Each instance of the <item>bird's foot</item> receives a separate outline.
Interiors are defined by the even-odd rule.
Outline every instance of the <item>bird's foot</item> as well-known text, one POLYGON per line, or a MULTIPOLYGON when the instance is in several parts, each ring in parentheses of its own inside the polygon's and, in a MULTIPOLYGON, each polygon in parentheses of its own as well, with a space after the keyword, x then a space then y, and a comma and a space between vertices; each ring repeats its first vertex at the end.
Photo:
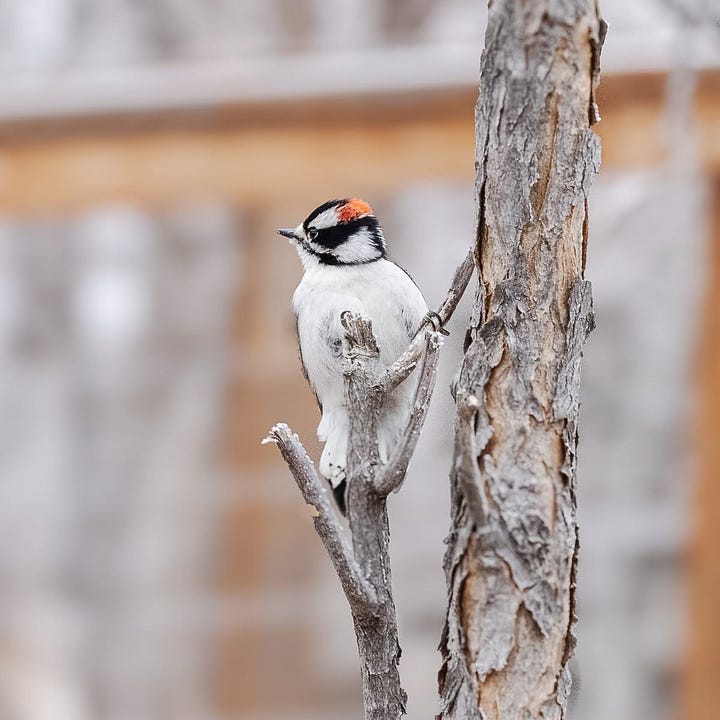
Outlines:
POLYGON ((346 480, 346 471, 345 467, 329 462, 327 477, 333 487, 338 485, 346 480))
POLYGON ((434 311, 428 311, 422 323, 421 327, 429 323, 432 325, 435 332, 438 332, 447 337, 450 333, 445 328, 443 324, 442 319, 438 313, 434 311))

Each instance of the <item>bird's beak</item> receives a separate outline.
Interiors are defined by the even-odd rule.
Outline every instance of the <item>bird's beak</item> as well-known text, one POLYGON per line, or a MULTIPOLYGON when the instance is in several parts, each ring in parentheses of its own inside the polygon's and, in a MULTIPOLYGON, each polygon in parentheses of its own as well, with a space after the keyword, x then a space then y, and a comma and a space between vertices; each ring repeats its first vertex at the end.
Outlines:
POLYGON ((281 228, 276 231, 279 235, 287 238, 292 240, 296 240, 296 241, 300 239, 295 229, 285 228, 281 228))

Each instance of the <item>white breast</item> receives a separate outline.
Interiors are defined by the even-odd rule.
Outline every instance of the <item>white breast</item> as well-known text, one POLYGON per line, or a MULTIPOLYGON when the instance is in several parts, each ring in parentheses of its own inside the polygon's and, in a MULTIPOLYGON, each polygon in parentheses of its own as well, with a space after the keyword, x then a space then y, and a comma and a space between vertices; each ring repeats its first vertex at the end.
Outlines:
POLYGON ((375 262, 354 266, 308 266, 293 298, 293 307, 297 316, 300 347, 308 378, 322 405, 343 402, 342 351, 343 332, 340 322, 340 314, 346 310, 362 314, 371 320, 383 364, 390 364, 403 352, 427 311, 427 306, 418 288, 406 273, 392 262, 382 259, 375 262))

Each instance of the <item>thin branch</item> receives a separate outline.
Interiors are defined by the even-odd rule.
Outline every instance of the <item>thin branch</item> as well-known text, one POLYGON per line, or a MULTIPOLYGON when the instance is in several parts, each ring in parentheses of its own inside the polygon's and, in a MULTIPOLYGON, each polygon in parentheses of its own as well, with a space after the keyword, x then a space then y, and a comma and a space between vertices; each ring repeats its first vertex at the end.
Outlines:
POLYGON ((445 299, 438 309, 436 313, 430 314, 418 331, 408 347, 388 369, 385 381, 388 392, 395 388, 409 376, 421 358, 428 334, 437 330, 433 325, 433 319, 435 314, 439 319, 440 327, 444 327, 454 312, 472 276, 475 264, 474 254, 471 249, 456 271, 445 299))
POLYGON ((446 297, 437 312, 444 327, 452 316, 458 305, 472 276, 475 265, 475 260, 474 251, 470 250, 461 264, 457 268, 446 297))
POLYGON ((289 468, 306 503, 314 508, 318 514, 314 517, 315 528, 332 561, 348 600, 353 607, 364 607, 373 606, 378 602, 376 592, 363 576, 352 549, 348 529, 341 519, 330 493, 328 484, 319 476, 313 463, 298 437, 286 424, 280 423, 273 427, 263 442, 277 444, 283 457, 289 468))
POLYGON ((376 491, 382 495, 387 495, 399 489, 404 479, 410 461, 414 453, 421 430, 426 418, 437 375, 437 368, 441 343, 439 333, 431 332, 425 335, 426 342, 422 365, 414 398, 413 408, 402 439, 388 464, 376 481, 376 491))

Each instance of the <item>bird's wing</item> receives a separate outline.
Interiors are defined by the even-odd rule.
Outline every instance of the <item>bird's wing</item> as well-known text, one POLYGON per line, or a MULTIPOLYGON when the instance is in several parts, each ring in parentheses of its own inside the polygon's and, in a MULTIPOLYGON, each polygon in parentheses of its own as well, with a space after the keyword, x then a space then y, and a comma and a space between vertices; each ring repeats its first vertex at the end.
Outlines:
POLYGON ((364 315, 365 309, 356 297, 343 293, 328 293, 324 298, 322 304, 306 308, 303 313, 307 312, 313 315, 318 331, 306 334, 301 339, 299 315, 296 315, 296 328, 298 340, 298 347, 303 374, 314 392, 319 408, 323 413, 323 400, 327 398, 329 377, 338 378, 342 386, 342 365, 344 330, 339 316, 346 310, 364 315), (303 350, 303 342, 307 346, 303 350), (311 367, 308 371, 308 361, 311 367))
POLYGON ((304 360, 300 338, 298 324, 298 317, 296 313, 295 318, 295 326, 297 342, 297 346, 301 369, 303 375, 311 389, 316 400, 318 406, 321 413, 323 412, 323 408, 316 390, 310 380, 304 360))
POLYGON ((408 340, 412 340, 419 329, 422 321, 428 310, 427 304, 419 287, 409 272, 401 265, 396 262, 391 261, 403 274, 401 277, 406 281, 404 285, 412 287, 413 291, 401 294, 405 296, 397 303, 400 310, 401 322, 408 336, 408 340))

